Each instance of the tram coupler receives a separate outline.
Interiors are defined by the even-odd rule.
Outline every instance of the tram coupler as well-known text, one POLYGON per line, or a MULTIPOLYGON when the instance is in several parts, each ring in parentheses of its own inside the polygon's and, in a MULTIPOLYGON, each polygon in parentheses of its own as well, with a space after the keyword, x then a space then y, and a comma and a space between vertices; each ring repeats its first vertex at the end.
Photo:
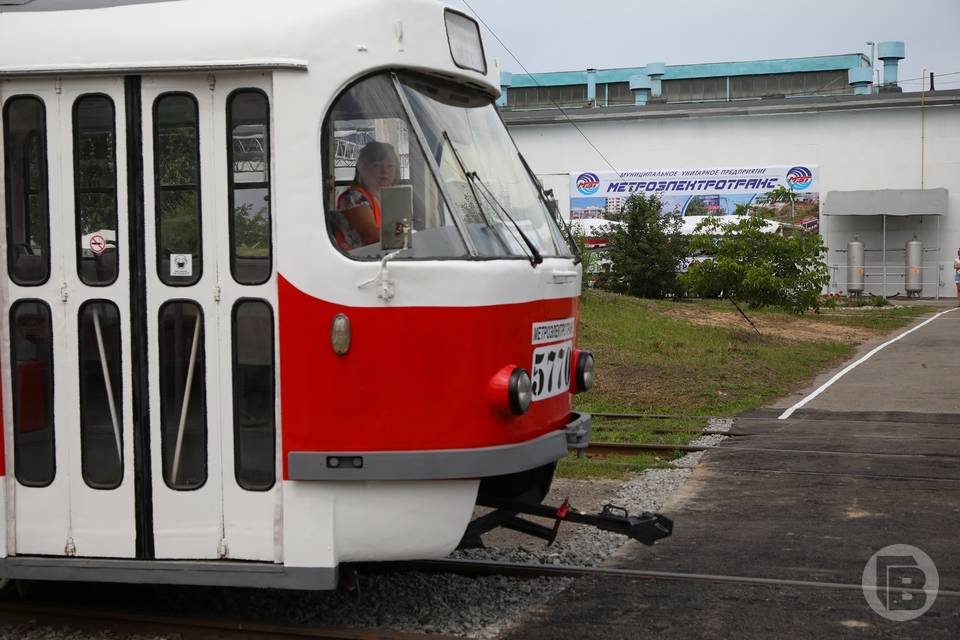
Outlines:
POLYGON ((660 514, 643 512, 638 516, 631 516, 626 508, 613 505, 605 505, 599 514, 589 514, 570 507, 568 497, 559 507, 542 504, 534 504, 488 496, 478 496, 477 505, 495 509, 500 514, 499 525, 514 530, 545 539, 550 545, 555 539, 561 522, 565 521, 594 527, 623 535, 647 545, 652 545, 658 540, 672 535, 673 520, 660 514), (517 514, 527 515, 554 520, 553 528, 520 519, 517 514))

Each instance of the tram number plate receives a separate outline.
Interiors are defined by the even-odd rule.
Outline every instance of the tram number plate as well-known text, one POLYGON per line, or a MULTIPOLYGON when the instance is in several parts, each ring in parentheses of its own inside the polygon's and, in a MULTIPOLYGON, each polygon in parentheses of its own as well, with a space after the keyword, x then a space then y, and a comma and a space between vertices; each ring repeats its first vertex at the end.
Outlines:
POLYGON ((531 376, 533 396, 534 401, 545 399, 559 395, 569 390, 571 381, 572 369, 571 361, 572 357, 572 341, 539 347, 533 351, 533 363, 531 376))

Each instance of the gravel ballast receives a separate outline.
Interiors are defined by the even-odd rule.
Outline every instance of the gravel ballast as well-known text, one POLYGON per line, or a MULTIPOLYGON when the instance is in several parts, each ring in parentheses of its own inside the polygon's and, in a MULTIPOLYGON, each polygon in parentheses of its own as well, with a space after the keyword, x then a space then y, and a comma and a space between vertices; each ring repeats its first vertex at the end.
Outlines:
MULTIPOLYGON (((572 578, 540 578, 528 580, 495 576, 473 578, 447 574, 389 573, 378 575, 360 575, 359 599, 337 592, 291 592, 275 590, 230 589, 112 585, 56 585, 57 593, 75 593, 90 607, 120 599, 134 609, 196 617, 237 617, 251 621, 306 624, 318 627, 380 628, 399 631, 448 634, 474 638, 492 638, 521 621, 528 610, 542 604, 571 585, 572 578)), ((476 549, 453 552, 452 558, 492 560, 552 565, 598 566, 627 541, 623 536, 586 527, 563 524, 569 528, 550 548, 533 538, 501 548, 476 549)), ((684 484, 704 452, 692 452, 673 462, 671 468, 650 469, 616 488, 610 482, 599 488, 616 491, 605 501, 628 509, 631 514, 660 510, 667 499, 684 484)), ((138 636, 112 632, 75 631, 61 627, 26 627, 22 625, 0 625, 0 640, 23 638, 31 640, 166 640, 168 636, 138 636)), ((721 434, 709 434, 691 443, 712 447, 726 438, 721 434)), ((729 429, 733 421, 711 421, 710 429, 718 433, 729 429)))

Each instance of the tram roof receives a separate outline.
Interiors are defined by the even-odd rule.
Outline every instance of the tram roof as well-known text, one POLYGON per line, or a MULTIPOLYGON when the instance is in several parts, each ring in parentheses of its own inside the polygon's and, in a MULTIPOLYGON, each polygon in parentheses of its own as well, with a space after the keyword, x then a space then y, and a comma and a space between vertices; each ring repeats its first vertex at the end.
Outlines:
POLYGON ((457 68, 450 59, 448 44, 436 35, 444 33, 442 2, 435 0, 352 0, 340 2, 287 0, 15 0, 0 0, 0 76, 109 72, 113 73, 256 68, 307 69, 310 65, 334 64, 348 52, 369 51, 371 62, 388 58, 416 67, 434 67, 481 82, 492 94, 497 92, 499 80, 491 64, 486 77, 457 68))

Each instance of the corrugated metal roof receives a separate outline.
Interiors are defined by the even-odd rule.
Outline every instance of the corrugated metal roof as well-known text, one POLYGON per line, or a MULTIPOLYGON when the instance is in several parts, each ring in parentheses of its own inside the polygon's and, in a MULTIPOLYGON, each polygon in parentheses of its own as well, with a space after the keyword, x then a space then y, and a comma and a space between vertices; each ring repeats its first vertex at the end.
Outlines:
MULTIPOLYGON (((839 55, 796 58, 680 65, 666 65, 663 80, 672 80, 700 78, 842 70, 868 65, 867 56, 857 53, 839 55)), ((540 86, 559 86, 587 84, 587 70, 524 74, 513 74, 511 87, 518 88, 540 86)), ((646 75, 646 67, 628 67, 630 68, 597 69, 596 83, 627 82, 631 76, 646 75)))

